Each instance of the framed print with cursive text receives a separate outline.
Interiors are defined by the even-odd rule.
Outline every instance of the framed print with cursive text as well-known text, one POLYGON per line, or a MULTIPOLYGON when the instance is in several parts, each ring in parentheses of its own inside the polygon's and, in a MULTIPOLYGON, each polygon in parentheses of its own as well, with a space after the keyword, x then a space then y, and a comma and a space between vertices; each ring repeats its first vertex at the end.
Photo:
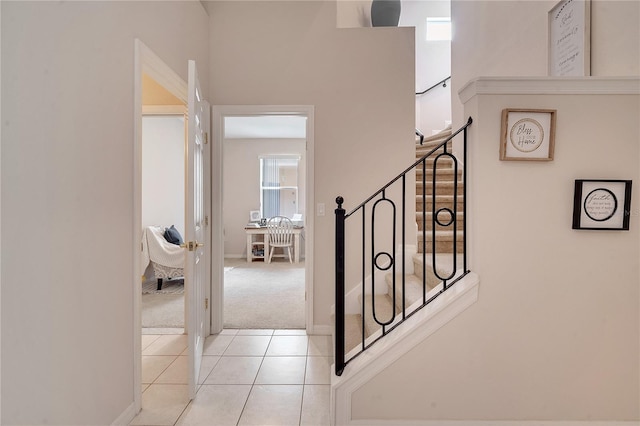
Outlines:
POLYGON ((555 139, 556 110, 546 109, 515 109, 509 108, 502 111, 500 153, 500 160, 508 160, 549 161, 553 160, 555 139))
POLYGON ((632 180, 575 180, 573 218, 573 229, 610 230, 629 230, 631 192, 632 180))
POLYGON ((591 0, 560 0, 548 13, 548 70, 550 76, 573 76, 577 77, 590 76, 591 72, 590 67, 591 58, 590 49, 591 25, 591 0))

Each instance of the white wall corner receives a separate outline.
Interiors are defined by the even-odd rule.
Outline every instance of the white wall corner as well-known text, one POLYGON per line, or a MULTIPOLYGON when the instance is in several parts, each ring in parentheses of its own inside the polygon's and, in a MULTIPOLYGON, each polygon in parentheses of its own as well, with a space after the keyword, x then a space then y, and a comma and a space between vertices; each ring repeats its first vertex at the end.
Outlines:
POLYGON ((135 403, 131 403, 111 424, 113 426, 124 426, 129 425, 131 421, 132 421, 136 414, 135 403))
MULTIPOLYGON (((335 425, 368 425, 375 424, 368 420, 364 422, 351 420, 351 400, 353 393, 372 379, 463 311, 477 301, 479 290, 479 278, 477 274, 470 272, 447 291, 399 326, 395 330, 352 361, 346 366, 341 376, 332 375, 331 398, 331 418, 335 425)), ((396 422, 386 422, 385 424, 399 424, 396 422)), ((336 371, 333 365, 332 372, 336 371)))

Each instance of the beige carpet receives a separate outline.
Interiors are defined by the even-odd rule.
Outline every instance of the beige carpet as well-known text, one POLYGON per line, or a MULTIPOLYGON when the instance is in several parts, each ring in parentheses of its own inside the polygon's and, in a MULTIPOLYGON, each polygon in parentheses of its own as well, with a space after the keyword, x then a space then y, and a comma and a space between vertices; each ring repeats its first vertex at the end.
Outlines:
MULTIPOLYGON (((293 264, 280 260, 267 264, 256 262, 249 264, 243 259, 227 259, 225 263, 224 328, 285 329, 305 328, 305 275, 304 262, 293 264)), ((142 328, 177 328, 184 327, 184 294, 170 294, 176 291, 181 293, 184 288, 182 280, 166 281, 161 292, 156 292, 153 287, 155 281, 150 281, 148 288, 142 295, 142 328)))
POLYGON ((224 284, 224 328, 265 328, 282 329, 305 328, 305 267, 304 262, 291 264, 287 261, 280 260, 267 264, 260 262, 247 263, 245 259, 227 259, 225 263, 224 284))
POLYGON ((141 319, 143 328, 177 328, 184 327, 184 294, 142 294, 142 306, 141 319))

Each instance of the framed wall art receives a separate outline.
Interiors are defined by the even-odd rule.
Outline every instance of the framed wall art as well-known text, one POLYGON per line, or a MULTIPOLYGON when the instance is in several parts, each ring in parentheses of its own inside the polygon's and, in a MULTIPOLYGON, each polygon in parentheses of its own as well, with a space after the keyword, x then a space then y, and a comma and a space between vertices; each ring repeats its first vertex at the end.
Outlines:
POLYGON ((572 76, 579 77, 590 76, 590 63, 591 59, 590 50, 590 14, 591 4, 590 0, 562 0, 553 7, 548 13, 548 67, 550 76, 572 76))
POLYGON ((250 222, 259 222, 261 218, 260 216, 260 212, 259 210, 257 211, 250 211, 250 222))
POLYGON ((511 108, 502 110, 500 153, 500 160, 533 161, 553 161, 555 141, 556 110, 546 109, 516 109, 511 108))
POLYGON ((631 192, 632 180, 576 180, 574 192, 573 229, 610 230, 629 230, 631 192))

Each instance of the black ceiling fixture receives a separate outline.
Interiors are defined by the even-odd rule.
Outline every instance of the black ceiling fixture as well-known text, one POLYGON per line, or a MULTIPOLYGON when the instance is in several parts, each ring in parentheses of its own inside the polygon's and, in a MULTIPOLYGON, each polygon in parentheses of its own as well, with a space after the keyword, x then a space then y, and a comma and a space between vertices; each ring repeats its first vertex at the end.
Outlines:
POLYGON ((398 26, 401 10, 401 0, 372 0, 371 13, 372 26, 376 27, 387 26, 398 26))

